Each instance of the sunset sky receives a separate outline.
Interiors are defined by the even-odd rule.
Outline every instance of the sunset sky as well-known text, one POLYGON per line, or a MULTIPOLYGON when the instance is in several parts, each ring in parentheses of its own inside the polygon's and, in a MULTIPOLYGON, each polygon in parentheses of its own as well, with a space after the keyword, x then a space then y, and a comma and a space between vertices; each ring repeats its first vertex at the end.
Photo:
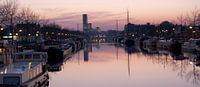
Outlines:
POLYGON ((141 24, 145 24, 143 23, 150 22, 155 24, 159 23, 164 20, 168 20, 174 22, 176 21, 176 17, 182 14, 184 14, 188 13, 196 7, 199 8, 200 4, 200 0, 19 0, 21 5, 19 6, 23 7, 27 7, 31 8, 35 11, 44 16, 44 17, 56 22, 64 27, 72 28, 76 28, 77 23, 81 24, 82 22, 82 16, 80 16, 84 13, 88 14, 89 18, 89 22, 93 23, 93 27, 97 27, 98 26, 102 28, 102 30, 115 29, 115 25, 116 25, 115 21, 119 19, 120 29, 123 29, 126 19, 126 14, 127 8, 129 9, 130 13, 130 19, 132 23, 141 24))

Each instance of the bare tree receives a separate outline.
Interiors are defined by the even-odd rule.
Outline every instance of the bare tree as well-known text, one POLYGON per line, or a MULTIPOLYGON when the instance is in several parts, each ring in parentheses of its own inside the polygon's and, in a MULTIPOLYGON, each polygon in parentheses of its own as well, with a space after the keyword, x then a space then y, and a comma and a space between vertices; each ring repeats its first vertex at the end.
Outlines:
POLYGON ((0 6, 0 24, 2 24, 6 21, 8 20, 8 14, 4 8, 4 7, 1 3, 0 6))
POLYGON ((182 13, 181 15, 177 17, 177 19, 180 25, 183 25, 185 23, 186 19, 184 15, 182 13))
POLYGON ((197 21, 199 26, 200 26, 200 13, 199 13, 197 21))
POLYGON ((196 8, 188 14, 187 15, 187 20, 190 25, 196 26, 198 22, 198 17, 200 13, 200 10, 197 8, 196 8))
POLYGON ((8 24, 13 25, 14 21, 15 18, 18 10, 18 4, 16 0, 3 0, 5 1, 1 1, 0 8, 0 24, 8 24))
POLYGON ((42 25, 48 25, 50 21, 50 20, 43 18, 40 23, 42 25))
POLYGON ((17 14, 18 22, 29 22, 36 23, 40 23, 41 19, 40 20, 40 16, 41 15, 37 14, 29 8, 22 8, 20 12, 17 14))

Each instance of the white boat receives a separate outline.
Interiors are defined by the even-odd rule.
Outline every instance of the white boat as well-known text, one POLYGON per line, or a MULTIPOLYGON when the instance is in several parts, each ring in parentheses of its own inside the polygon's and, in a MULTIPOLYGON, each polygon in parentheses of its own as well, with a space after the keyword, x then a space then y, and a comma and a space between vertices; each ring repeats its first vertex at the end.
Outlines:
POLYGON ((199 49, 200 47, 200 39, 190 39, 189 41, 184 43, 182 46, 182 51, 189 52, 193 52, 199 49))
POLYGON ((143 47, 141 47, 149 53, 157 53, 157 45, 158 39, 156 38, 152 38, 150 39, 144 40, 143 43, 143 47))
POLYGON ((183 56, 187 58, 191 61, 196 60, 196 59, 198 56, 194 53, 187 52, 183 52, 183 56))
POLYGON ((64 58, 65 58, 69 57, 72 53, 72 46, 68 44, 64 44, 62 48, 63 50, 63 54, 64 58))
POLYGON ((48 85, 47 82, 49 78, 48 74, 46 70, 45 66, 47 59, 47 53, 43 52, 23 52, 15 54, 15 56, 13 60, 14 62, 11 64, 0 69, 0 87, 35 87, 42 87, 42 85, 48 85))
POLYGON ((172 43, 172 40, 166 40, 160 39, 157 43, 157 49, 162 50, 169 50, 172 43))

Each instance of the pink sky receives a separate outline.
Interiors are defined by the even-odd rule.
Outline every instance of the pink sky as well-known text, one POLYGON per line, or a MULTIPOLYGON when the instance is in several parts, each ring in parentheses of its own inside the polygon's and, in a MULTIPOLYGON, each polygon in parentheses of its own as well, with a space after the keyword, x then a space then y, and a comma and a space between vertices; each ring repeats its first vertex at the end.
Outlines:
POLYGON ((89 15, 89 22, 92 22, 94 27, 98 26, 102 28, 104 30, 111 29, 115 29, 115 20, 119 20, 120 26, 122 30, 126 20, 126 11, 127 7, 130 11, 130 14, 131 22, 136 24, 149 22, 157 24, 164 20, 175 21, 176 21, 176 17, 182 14, 188 13, 189 12, 195 8, 196 5, 197 9, 200 5, 200 0, 19 0, 22 7, 29 7, 33 9, 37 12, 49 19, 50 19, 58 23, 64 27, 72 28, 76 28, 77 23, 81 24, 82 22, 81 14, 86 13, 89 15))

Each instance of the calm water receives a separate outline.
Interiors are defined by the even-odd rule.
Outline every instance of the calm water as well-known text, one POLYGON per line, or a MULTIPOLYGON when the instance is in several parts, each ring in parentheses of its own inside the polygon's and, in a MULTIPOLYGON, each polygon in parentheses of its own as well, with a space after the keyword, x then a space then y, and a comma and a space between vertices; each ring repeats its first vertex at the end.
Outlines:
POLYGON ((81 51, 75 55, 62 66, 62 70, 58 72, 50 73, 50 87, 200 87, 200 68, 193 65, 188 60, 178 61, 174 60, 170 55, 149 55, 139 52, 128 55, 124 49, 125 48, 119 48, 109 44, 103 44, 90 46, 85 51, 81 51))

